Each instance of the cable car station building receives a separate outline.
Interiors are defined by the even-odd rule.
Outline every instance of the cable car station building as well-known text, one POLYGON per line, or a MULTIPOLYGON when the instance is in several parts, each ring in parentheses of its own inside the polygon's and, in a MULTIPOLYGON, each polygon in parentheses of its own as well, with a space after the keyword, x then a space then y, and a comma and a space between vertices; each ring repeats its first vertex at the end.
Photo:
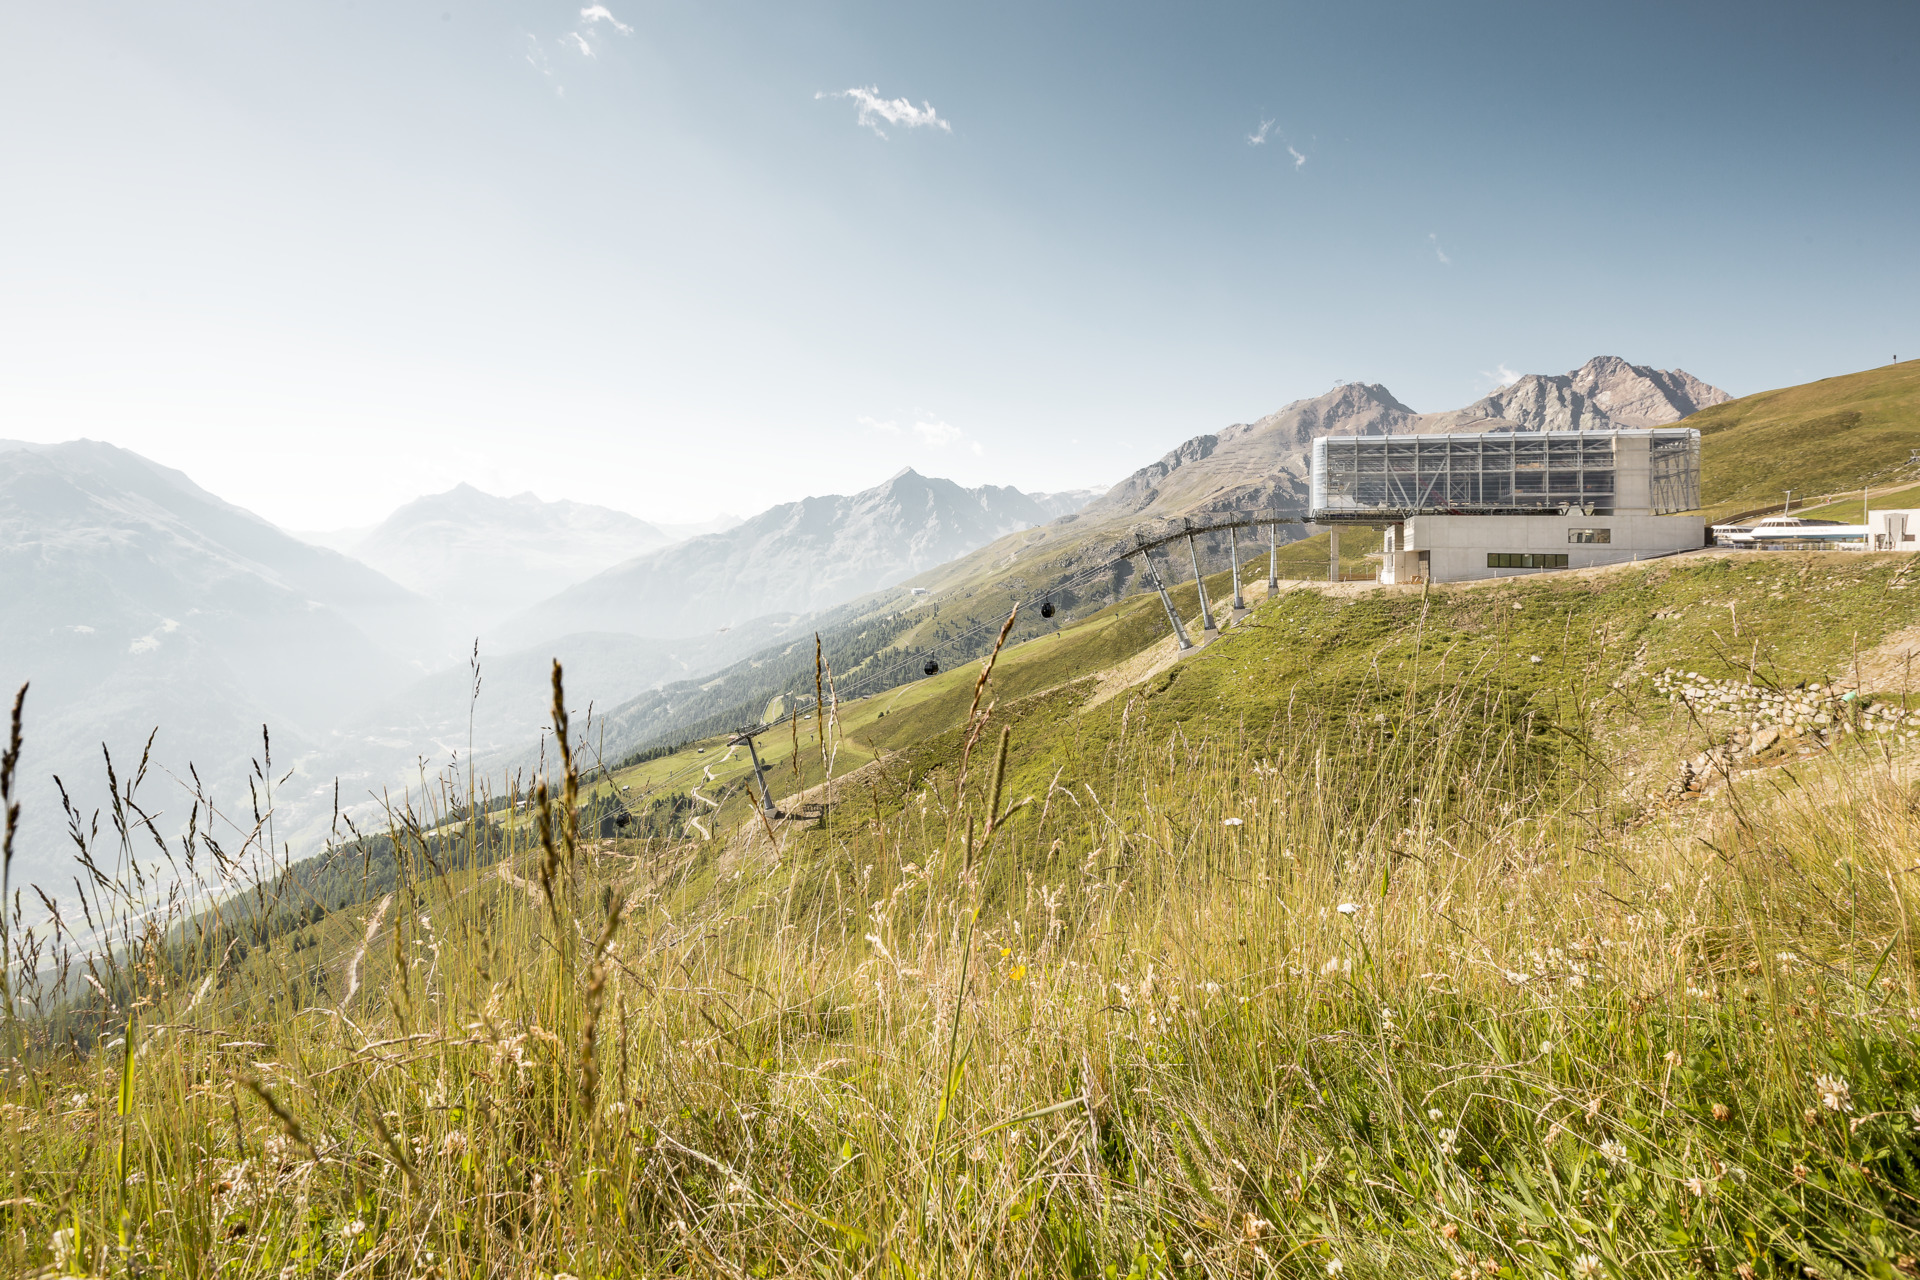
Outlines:
POLYGON ((1703 516, 1678 514, 1699 508, 1700 436, 1696 428, 1668 427, 1587 431, 1317 437, 1312 444, 1309 519, 1330 529, 1335 571, 1341 525, 1365 525, 1384 530, 1380 582, 1458 581, 1627 562, 1702 547, 1706 540, 1703 516))

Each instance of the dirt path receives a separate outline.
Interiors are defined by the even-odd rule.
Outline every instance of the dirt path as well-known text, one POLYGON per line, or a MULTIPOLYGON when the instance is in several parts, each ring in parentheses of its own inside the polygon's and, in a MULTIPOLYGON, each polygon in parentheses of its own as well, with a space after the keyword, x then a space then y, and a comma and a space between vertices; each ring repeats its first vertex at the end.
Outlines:
POLYGON ((346 990, 340 1002, 342 1008, 349 1004, 360 988, 362 963, 372 941, 384 920, 385 915, 394 896, 390 893, 381 899, 367 923, 361 944, 352 957, 348 965, 346 990))
POLYGON ((545 894, 540 886, 519 876, 512 871, 507 859, 503 859, 496 864, 499 877, 504 883, 523 891, 538 902, 545 903, 545 894))

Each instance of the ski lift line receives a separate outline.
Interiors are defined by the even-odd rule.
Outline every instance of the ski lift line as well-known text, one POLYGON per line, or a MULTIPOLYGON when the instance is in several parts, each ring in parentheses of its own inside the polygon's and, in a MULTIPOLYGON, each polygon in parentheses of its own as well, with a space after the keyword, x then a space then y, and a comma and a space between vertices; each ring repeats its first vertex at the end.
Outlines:
MULTIPOLYGON (((1154 539, 1138 539, 1128 552, 1090 567, 1037 596, 1017 602, 1023 608, 1056 592, 1063 593, 1105 576, 1133 557, 1183 538, 1238 529, 1309 523, 1303 516, 1274 513, 1200 523, 1188 518, 1178 527, 1154 539)), ((986 621, 969 630, 933 644, 886 667, 875 669, 851 683, 841 696, 848 702, 867 696, 873 686, 891 687, 909 666, 989 633, 997 633, 1000 622, 986 621)), ((778 728, 799 713, 799 708, 751 730, 756 735, 778 728)), ((1277 554, 1277 537, 1270 537, 1270 559, 1277 554)))
MULTIPOLYGON (((1044 617, 1047 597, 1068 592, 1112 573, 1121 565, 1141 555, 1151 582, 1161 598, 1183 649, 1193 648, 1150 553, 1179 539, 1242 529, 1269 528, 1269 586, 1277 581, 1277 526, 1310 523, 1301 515, 1270 514, 1199 523, 1191 519, 1182 520, 1179 527, 1153 539, 1135 539, 1134 545, 1121 555, 1099 563, 1033 597, 1019 601, 1017 607, 1026 607, 1039 600, 1044 617)), ((910 654, 887 666, 872 670, 850 683, 836 701, 853 701, 901 684, 914 665, 933 665, 935 674, 941 668, 933 656, 998 631, 1001 621, 991 620, 910 654)), ((760 736, 798 718, 802 709, 797 705, 777 719, 738 731, 735 737, 760 736)), ((666 777, 630 800, 637 801, 674 786, 700 768, 694 765, 666 777)), ((729 759, 738 746, 737 741, 728 752, 729 759)))
MULTIPOLYGON (((990 620, 968 630, 919 649, 891 664, 870 671, 852 681, 840 695, 840 700, 852 701, 869 695, 869 690, 884 691, 909 667, 943 651, 952 649, 974 639, 997 633, 1001 624, 1000 620, 990 620)), ((1121 561, 1113 560, 1096 565, 1053 587, 1044 594, 1017 602, 1023 608, 1056 592, 1066 592, 1106 575, 1121 561)), ((753 730, 757 734, 779 727, 799 714, 804 708, 797 706, 790 712, 753 730)))
MULTIPOLYGON (((920 649, 892 664, 869 672, 852 682, 843 696, 848 701, 867 695, 866 690, 877 684, 883 688, 891 686, 884 683, 925 656, 929 657, 989 634, 996 634, 1002 624, 997 620, 989 620, 973 628, 920 649)), ((1025 608, 1040 600, 1042 617, 1051 617, 1049 596, 1056 593, 1066 593, 1109 574, 1115 566, 1123 561, 1123 557, 1095 565, 1067 580, 1053 585, 1044 593, 1018 601, 1018 607, 1025 608)))

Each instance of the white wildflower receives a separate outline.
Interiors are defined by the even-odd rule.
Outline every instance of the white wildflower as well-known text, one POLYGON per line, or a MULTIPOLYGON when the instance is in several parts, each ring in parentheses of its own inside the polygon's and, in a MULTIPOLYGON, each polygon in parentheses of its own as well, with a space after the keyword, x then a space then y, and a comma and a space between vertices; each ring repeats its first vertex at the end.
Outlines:
POLYGON ((1842 1077, 1831 1075, 1821 1075, 1815 1079, 1815 1088, 1822 1104, 1829 1111, 1839 1112, 1851 1110, 1850 1087, 1847 1081, 1842 1077))
POLYGON ((1573 1273, 1577 1280, 1594 1280, 1604 1274, 1604 1265, 1598 1256, 1591 1254, 1581 1254, 1573 1261, 1573 1273))
POLYGON ((1351 902, 1339 904, 1337 908, 1339 913, 1350 916, 1356 914, 1359 909, 1359 905, 1351 902))
POLYGON ((1236 827, 1243 825, 1243 819, 1236 817, 1230 817, 1223 820, 1223 826, 1236 827))

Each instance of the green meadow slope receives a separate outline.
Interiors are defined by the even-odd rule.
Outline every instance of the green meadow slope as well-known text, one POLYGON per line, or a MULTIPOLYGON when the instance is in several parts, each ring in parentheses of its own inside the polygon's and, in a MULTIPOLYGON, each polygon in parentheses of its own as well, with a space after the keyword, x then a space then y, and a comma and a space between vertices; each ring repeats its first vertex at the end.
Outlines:
MULTIPOLYGON (((843 708, 826 788, 812 721, 766 746, 784 816, 763 819, 717 741, 582 784, 589 816, 614 786, 667 803, 631 838, 575 838, 563 805, 397 825, 386 851, 348 849, 339 870, 369 876, 377 901, 284 904, 301 915, 241 949, 202 918, 124 934, 81 1007, 24 1011, 15 1035, 0 1255, 11 1268, 254 1276, 342 1274, 1459 1277, 1903 1276, 1920 1254, 1920 944, 1909 924, 1920 728, 1903 715, 1920 606, 1909 556, 1702 554, 1668 562, 1428 589, 1293 587, 1177 662, 1154 598, 1131 600, 1003 651, 983 687, 972 664, 843 708)), ((138 884, 92 893, 92 920, 137 919, 138 884)))
POLYGON ((1836 495, 1915 477, 1909 459, 1920 446, 1920 360, 1907 362, 1750 395, 1705 410, 1685 420, 1702 432, 1702 500, 1713 516, 1782 502, 1787 488, 1800 497, 1831 493, 1836 495))

